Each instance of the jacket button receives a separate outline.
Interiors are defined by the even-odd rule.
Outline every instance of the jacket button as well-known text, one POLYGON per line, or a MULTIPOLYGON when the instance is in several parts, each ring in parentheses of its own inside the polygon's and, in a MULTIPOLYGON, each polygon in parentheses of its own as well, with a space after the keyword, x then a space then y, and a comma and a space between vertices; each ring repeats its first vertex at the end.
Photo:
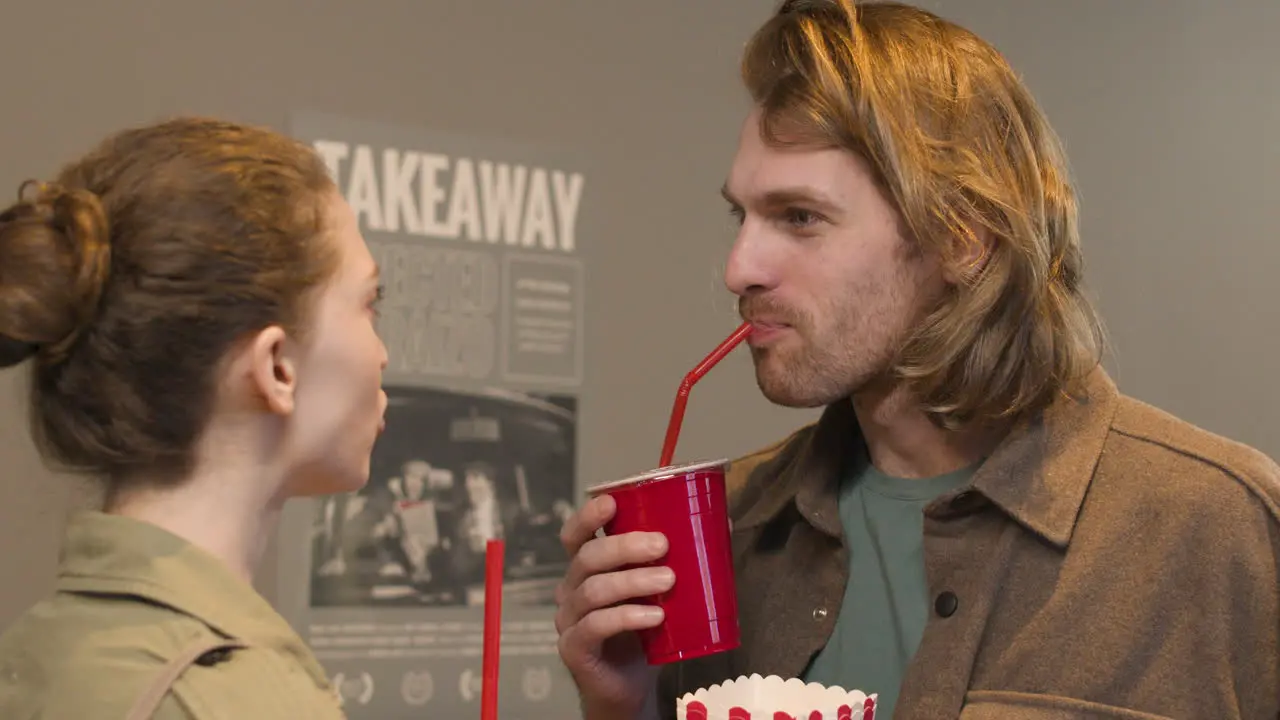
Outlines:
POLYGON ((812 616, 815 621, 820 621, 825 620, 829 612, 824 607, 818 607, 813 610, 812 616))
POLYGON ((946 618, 952 616, 958 608, 958 598, 954 592, 949 591, 945 591, 936 596, 934 608, 936 613, 941 617, 946 618))

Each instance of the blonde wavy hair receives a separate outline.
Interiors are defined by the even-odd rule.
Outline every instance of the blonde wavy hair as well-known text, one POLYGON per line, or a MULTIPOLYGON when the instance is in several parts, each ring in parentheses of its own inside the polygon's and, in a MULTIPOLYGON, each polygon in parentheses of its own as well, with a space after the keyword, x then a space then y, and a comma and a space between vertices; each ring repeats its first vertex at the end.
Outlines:
POLYGON ((923 321, 901 348, 895 369, 938 423, 946 427, 1018 417, 1044 408, 1058 395, 1070 394, 1100 362, 1105 339, 1100 318, 1083 291, 1077 202, 1062 145, 1035 100, 999 52, 972 32, 931 13, 902 3, 843 0, 789 0, 750 40, 742 60, 742 78, 761 111, 764 138, 771 143, 846 148, 865 159, 894 203, 919 250, 934 253, 963 277, 923 321), (981 263, 960 268, 968 243, 986 242, 988 248, 981 263))

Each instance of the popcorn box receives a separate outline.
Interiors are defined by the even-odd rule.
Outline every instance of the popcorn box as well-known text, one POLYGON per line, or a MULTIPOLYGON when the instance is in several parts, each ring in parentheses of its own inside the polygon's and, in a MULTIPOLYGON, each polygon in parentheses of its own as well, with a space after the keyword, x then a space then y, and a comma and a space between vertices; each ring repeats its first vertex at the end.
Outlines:
POLYGON ((795 678, 785 680, 773 674, 765 678, 753 673, 687 694, 677 700, 677 715, 680 720, 873 720, 877 694, 868 695, 858 690, 848 691, 838 686, 827 687, 817 683, 807 683, 795 678))

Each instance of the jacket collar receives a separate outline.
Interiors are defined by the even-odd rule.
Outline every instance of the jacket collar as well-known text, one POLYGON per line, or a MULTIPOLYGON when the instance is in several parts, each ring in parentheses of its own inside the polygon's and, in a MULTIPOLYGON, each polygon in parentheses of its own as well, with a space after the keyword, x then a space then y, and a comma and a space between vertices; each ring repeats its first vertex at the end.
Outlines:
POLYGON ((294 658, 322 688, 327 686, 327 675, 297 633, 251 585, 233 573, 223 562, 195 545, 152 524, 96 511, 80 513, 71 520, 61 552, 57 591, 73 593, 129 596, 165 606, 199 620, 222 635, 280 651, 294 658))
MULTIPOLYGON (((1120 393, 1102 367, 1092 371, 1077 396, 1062 396, 1044 411, 1018 423, 974 474, 971 486, 1023 526, 1061 548, 1068 544, 1114 417, 1120 393)), ((744 509, 734 528, 745 529, 767 523, 791 504, 815 528, 839 538, 841 531, 836 501, 843 465, 860 432, 851 403, 844 401, 829 405, 815 424, 797 434, 775 457, 754 468, 750 484, 761 484, 760 495, 744 509)))

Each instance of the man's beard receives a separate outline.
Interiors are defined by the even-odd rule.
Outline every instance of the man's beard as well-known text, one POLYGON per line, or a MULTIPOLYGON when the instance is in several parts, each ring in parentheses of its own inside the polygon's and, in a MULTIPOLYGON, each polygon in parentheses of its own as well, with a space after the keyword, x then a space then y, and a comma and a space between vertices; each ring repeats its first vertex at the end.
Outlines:
POLYGON ((820 326, 813 315, 791 309, 762 297, 746 298, 740 305, 746 319, 762 318, 789 326, 789 332, 777 342, 751 349, 758 386, 768 401, 781 406, 795 408, 812 408, 825 406, 849 397, 870 386, 891 385, 898 349, 903 338, 899 332, 880 337, 866 327, 880 327, 874 319, 859 317, 853 309, 857 302, 836 302, 824 308, 822 316, 832 321, 828 326, 820 326))
POLYGON ((757 382, 761 391, 770 402, 786 407, 799 408, 819 407, 848 396, 853 388, 848 370, 852 362, 844 351, 821 348, 814 343, 812 335, 800 328, 792 328, 790 337, 780 344, 751 349, 755 365, 757 382))

